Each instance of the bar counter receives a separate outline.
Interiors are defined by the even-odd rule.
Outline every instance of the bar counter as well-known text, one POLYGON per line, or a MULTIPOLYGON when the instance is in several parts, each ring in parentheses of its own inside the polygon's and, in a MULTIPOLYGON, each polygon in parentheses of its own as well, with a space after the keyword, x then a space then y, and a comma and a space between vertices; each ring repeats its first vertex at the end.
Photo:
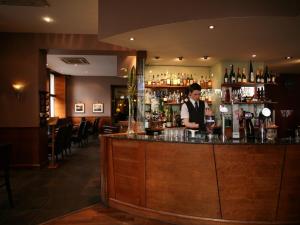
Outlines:
POLYGON ((233 225, 257 224, 261 225, 272 224, 300 224, 300 145, 295 141, 287 139, 272 142, 250 141, 230 141, 222 142, 218 140, 202 140, 195 138, 175 138, 160 136, 134 135, 117 134, 100 136, 101 144, 100 150, 101 158, 101 199, 107 205, 137 215, 177 224, 218 225, 222 224, 233 225))

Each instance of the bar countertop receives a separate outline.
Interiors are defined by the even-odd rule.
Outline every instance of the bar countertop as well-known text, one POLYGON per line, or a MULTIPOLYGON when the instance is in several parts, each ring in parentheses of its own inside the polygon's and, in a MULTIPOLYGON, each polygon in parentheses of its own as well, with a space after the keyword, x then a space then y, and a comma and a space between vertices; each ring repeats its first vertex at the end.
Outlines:
POLYGON ((134 134, 126 135, 128 134, 124 134, 120 135, 107 135, 110 137, 115 139, 126 140, 148 141, 151 142, 166 142, 175 143, 198 144, 204 144, 227 145, 240 145, 238 144, 250 145, 254 144, 255 145, 259 145, 263 144, 270 145, 277 145, 284 144, 282 145, 296 144, 300 144, 300 139, 287 138, 283 138, 274 140, 266 140, 262 141, 259 139, 230 139, 223 141, 218 137, 214 137, 210 139, 208 139, 207 135, 204 139, 204 137, 198 137, 194 138, 188 137, 178 137, 174 136, 156 135, 134 134))

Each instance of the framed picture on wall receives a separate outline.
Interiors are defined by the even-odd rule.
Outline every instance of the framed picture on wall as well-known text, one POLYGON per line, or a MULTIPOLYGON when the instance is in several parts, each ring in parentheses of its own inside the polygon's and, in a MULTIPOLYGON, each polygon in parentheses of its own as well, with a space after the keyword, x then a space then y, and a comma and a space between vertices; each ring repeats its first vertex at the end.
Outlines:
POLYGON ((93 104, 93 113, 103 113, 104 112, 103 103, 97 103, 93 104))
POLYGON ((84 103, 76 103, 74 108, 76 113, 84 113, 85 109, 85 107, 84 103))

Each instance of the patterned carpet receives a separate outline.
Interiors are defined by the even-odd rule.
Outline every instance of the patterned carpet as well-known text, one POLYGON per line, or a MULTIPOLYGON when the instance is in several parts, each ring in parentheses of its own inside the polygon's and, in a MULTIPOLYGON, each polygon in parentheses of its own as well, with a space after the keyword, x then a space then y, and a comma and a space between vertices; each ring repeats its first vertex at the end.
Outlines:
POLYGON ((87 146, 82 148, 72 147, 72 155, 67 157, 60 164, 59 168, 55 169, 41 168, 43 169, 15 169, 11 171, 11 181, 15 208, 11 209, 9 205, 5 188, 0 188, 0 225, 35 225, 46 221, 50 219, 94 204, 100 201, 99 196, 100 187, 99 168, 99 147, 98 138, 93 138, 87 146))

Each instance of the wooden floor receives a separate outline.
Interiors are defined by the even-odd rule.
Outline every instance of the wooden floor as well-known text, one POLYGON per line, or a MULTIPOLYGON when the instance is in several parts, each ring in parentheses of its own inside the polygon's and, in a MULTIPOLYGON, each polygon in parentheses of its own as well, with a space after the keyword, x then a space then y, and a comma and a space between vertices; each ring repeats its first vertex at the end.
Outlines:
POLYGON ((106 208, 99 204, 96 205, 92 206, 72 213, 58 218, 53 219, 47 222, 39 225, 71 225, 69 224, 76 225, 171 225, 169 224, 153 220, 151 220, 135 216, 110 208, 106 208))

